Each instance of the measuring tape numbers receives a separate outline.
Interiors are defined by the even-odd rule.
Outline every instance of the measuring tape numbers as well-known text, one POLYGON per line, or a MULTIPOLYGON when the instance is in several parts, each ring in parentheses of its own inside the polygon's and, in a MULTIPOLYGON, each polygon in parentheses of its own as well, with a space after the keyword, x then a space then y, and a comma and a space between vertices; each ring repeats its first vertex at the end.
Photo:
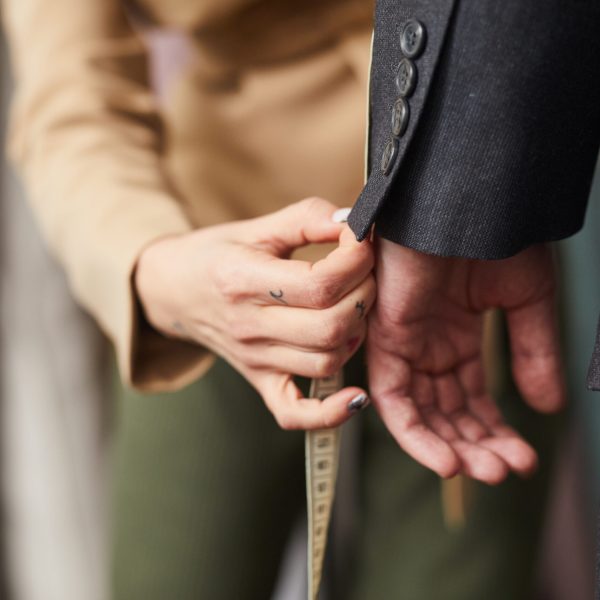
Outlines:
MULTIPOLYGON (((338 467, 341 432, 339 428, 306 431, 305 439, 306 483, 308 518, 308 600, 316 600, 318 596, 327 542, 327 535, 335 493, 338 467)), ((343 387, 343 375, 341 371, 330 378, 312 379, 309 397, 323 400, 343 387)))

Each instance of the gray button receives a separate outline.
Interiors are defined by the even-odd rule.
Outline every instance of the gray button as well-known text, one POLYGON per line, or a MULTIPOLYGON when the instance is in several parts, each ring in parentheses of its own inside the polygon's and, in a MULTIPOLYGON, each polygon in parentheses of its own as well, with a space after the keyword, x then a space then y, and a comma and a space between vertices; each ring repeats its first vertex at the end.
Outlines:
POLYGON ((423 25, 419 21, 412 19, 406 23, 401 33, 400 38, 401 49, 404 55, 409 58, 415 58, 421 54, 425 46, 426 38, 426 31, 423 25))
POLYGON ((403 97, 407 97, 411 95, 415 88, 417 77, 417 73, 415 65, 407 58, 403 58, 398 65, 396 73, 396 86, 400 96, 403 97))
POLYGON ((409 116, 409 108, 407 102, 402 98, 398 98, 393 106, 392 113, 392 131, 393 135, 398 137, 403 135, 408 124, 409 116))
POLYGON ((398 152, 398 142, 396 138, 391 138, 386 145, 383 152, 381 160, 381 170, 384 175, 388 175, 391 171, 398 152))

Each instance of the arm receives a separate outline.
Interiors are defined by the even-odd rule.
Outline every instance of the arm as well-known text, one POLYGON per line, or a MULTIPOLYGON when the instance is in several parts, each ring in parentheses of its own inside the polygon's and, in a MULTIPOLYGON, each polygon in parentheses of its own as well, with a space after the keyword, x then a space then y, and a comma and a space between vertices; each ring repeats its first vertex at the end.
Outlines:
POLYGON ((41 0, 5 0, 3 8, 17 87, 11 122, 11 153, 23 173, 32 207, 50 247, 65 267, 73 290, 79 301, 92 313, 115 344, 120 370, 125 380, 143 389, 175 386, 202 372, 211 362, 207 350, 176 340, 169 340, 141 328, 131 277, 141 249, 157 238, 191 230, 187 220, 163 173, 160 158, 161 135, 160 122, 147 84, 145 54, 142 43, 133 32, 118 1, 79 2, 75 0, 58 0, 49 4, 41 0), (167 362, 162 373, 146 368, 150 348, 167 362))
POLYGON ((600 80, 596 74, 600 58, 600 7, 594 2, 550 2, 425 2, 417 6, 378 0, 371 94, 370 176, 349 220, 359 239, 367 235, 373 222, 378 238, 378 300, 370 322, 368 348, 371 389, 374 403, 397 442, 418 460, 445 477, 461 472, 490 483, 500 482, 510 470, 525 474, 536 466, 535 451, 505 424, 484 385, 482 361, 482 313, 495 306, 506 311, 511 341, 513 375, 525 400, 540 411, 554 411, 565 402, 554 314, 554 266, 545 243, 573 234, 582 224, 600 138, 600 80), (407 99, 409 122, 394 142, 393 160, 384 170, 379 159, 392 136, 390 110, 400 93, 393 74, 401 56, 398 40, 405 22, 419 18, 427 29, 426 46, 411 62, 419 75, 414 91, 407 99))
POLYGON ((560 0, 457 2, 434 0, 416 4, 379 0, 377 6, 370 95, 369 179, 348 221, 359 238, 365 237, 374 221, 379 236, 426 253, 493 260, 510 256, 532 244, 568 237, 581 227, 600 142, 600 79, 597 74, 600 63, 600 4, 591 0, 564 3, 560 0), (421 53, 411 60, 416 74, 413 90, 405 99, 409 109, 405 132, 395 137, 397 152, 386 174, 381 169, 381 156, 392 136, 391 110, 400 93, 395 80, 396 68, 403 55, 398 43, 404 25, 411 19, 421 20, 427 32, 421 53))
POLYGON ((310 429, 341 424, 368 400, 362 389, 349 387, 322 401, 302 398, 291 374, 318 377, 333 375, 356 350, 366 335, 366 314, 374 302, 373 258, 369 242, 357 243, 347 226, 332 219, 336 207, 321 199, 307 200, 261 218, 193 231, 161 168, 161 125, 147 85, 144 49, 128 24, 118 0, 77 1, 9 0, 4 4, 17 78, 17 93, 12 126, 12 152, 22 167, 35 210, 50 245, 66 268, 75 293, 115 342, 122 374, 129 383, 150 391, 178 388, 201 375, 210 365, 210 351, 224 357, 258 390, 281 427, 310 429), (339 247, 316 264, 288 259, 295 249, 306 244, 339 241, 339 247))

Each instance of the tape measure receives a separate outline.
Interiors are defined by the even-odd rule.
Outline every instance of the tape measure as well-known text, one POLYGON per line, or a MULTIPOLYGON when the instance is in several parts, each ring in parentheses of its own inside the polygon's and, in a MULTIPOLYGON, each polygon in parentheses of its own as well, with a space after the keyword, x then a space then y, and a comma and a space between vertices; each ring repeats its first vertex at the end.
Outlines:
MULTIPOLYGON (((308 600, 317 600, 319 592, 327 543, 328 530, 335 496, 341 437, 341 430, 337 428, 307 431, 305 436, 306 486, 308 522, 308 544, 307 548, 308 580, 308 600)), ((449 480, 441 480, 441 502, 445 524, 449 531, 459 530, 464 526, 468 509, 467 502, 469 482, 465 477, 459 475, 449 480)), ((343 374, 341 371, 332 377, 311 380, 310 397, 322 400, 343 388, 343 374)))
MULTIPOLYGON (((339 456, 341 432, 338 428, 307 431, 305 436, 306 484, 308 520, 308 600, 317 600, 319 591, 327 542, 327 535, 335 493, 339 456)), ((341 389, 343 385, 343 374, 341 371, 332 377, 311 380, 310 397, 322 400, 341 389)))

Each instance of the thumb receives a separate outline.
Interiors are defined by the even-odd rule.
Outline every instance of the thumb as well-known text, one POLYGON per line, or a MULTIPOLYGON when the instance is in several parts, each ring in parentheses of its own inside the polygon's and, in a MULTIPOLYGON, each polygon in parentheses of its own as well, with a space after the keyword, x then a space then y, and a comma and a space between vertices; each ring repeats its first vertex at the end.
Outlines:
POLYGON ((334 215, 340 208, 329 201, 317 197, 313 197, 297 202, 271 214, 254 220, 258 231, 269 233, 268 243, 277 255, 283 255, 299 247, 314 243, 337 242, 344 223, 334 221, 334 215))
POLYGON ((344 388, 322 400, 314 398, 304 398, 301 392, 294 382, 291 375, 271 372, 262 375, 259 379, 252 382, 281 428, 287 430, 311 430, 337 427, 349 419, 357 412, 366 407, 370 402, 367 394, 363 389, 356 387, 350 387, 344 388))

